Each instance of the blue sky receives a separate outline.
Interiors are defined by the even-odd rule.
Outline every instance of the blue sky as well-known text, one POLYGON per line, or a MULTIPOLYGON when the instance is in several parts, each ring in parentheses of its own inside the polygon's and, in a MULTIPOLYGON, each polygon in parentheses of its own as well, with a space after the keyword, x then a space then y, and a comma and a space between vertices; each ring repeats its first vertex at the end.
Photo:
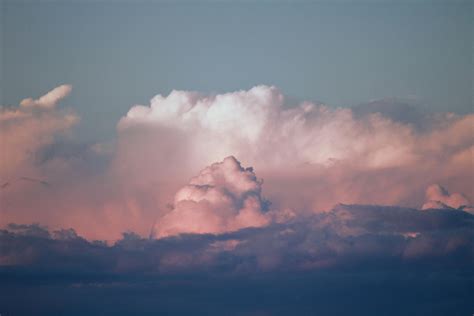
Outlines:
POLYGON ((331 105, 348 106, 384 97, 410 98, 437 111, 472 112, 472 42, 473 36, 472 2, 442 2, 420 1, 397 3, 389 1, 318 2, 310 3, 259 3, 241 2, 236 4, 208 2, 196 4, 175 4, 153 1, 136 4, 125 2, 58 1, 54 2, 3 1, 2 17, 3 37, 3 74, 1 104, 16 105, 22 98, 41 95, 63 82, 73 84, 74 92, 68 101, 82 118, 78 136, 84 139, 107 139, 114 135, 116 122, 134 104, 148 104, 148 100, 158 93, 167 94, 173 89, 196 90, 206 92, 223 92, 247 89, 258 84, 276 85, 287 95, 297 98, 321 101, 331 105))

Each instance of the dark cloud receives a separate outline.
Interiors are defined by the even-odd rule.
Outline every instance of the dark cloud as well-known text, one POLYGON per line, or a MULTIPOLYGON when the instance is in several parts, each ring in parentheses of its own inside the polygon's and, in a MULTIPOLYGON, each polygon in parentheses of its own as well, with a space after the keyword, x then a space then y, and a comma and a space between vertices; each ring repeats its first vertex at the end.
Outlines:
POLYGON ((11 225, 0 231, 0 295, 0 305, 6 315, 64 313, 71 315, 88 313, 119 314, 135 313, 144 314, 188 314, 275 315, 323 313, 343 315, 346 311, 340 304, 353 308, 352 314, 368 314, 376 305, 389 315, 406 314, 459 314, 472 312, 473 304, 469 298, 474 280, 474 216, 466 212, 453 210, 419 210, 395 207, 339 205, 330 212, 317 214, 284 223, 220 234, 184 234, 157 240, 143 238, 132 232, 124 233, 122 238, 112 245, 99 241, 87 241, 79 236, 70 228, 51 232, 38 225, 11 225))
POLYGON ((352 262, 376 263, 373 258, 395 260, 401 264, 409 263, 413 260, 430 260, 435 256, 439 262, 453 262, 461 267, 474 263, 474 216, 464 211, 448 210, 435 210, 421 211, 413 209, 394 207, 350 205, 339 205, 330 212, 301 217, 282 224, 274 224, 258 228, 248 228, 224 234, 184 234, 156 240, 143 238, 132 232, 124 233, 122 238, 112 245, 99 241, 88 241, 78 236, 72 228, 50 232, 37 224, 29 225, 11 224, 0 232, 2 247, 2 266, 54 267, 73 272, 79 267, 95 272, 104 271, 119 273, 135 272, 165 274, 169 272, 201 269, 207 271, 217 270, 229 273, 281 270, 309 270, 342 266, 352 262))

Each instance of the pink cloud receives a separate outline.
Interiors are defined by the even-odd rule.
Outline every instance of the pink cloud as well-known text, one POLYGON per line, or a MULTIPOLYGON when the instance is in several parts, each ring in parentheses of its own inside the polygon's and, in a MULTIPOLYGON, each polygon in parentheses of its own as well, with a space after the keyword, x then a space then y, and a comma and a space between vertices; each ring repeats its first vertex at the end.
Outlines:
POLYGON ((427 188, 426 193, 426 201, 422 207, 423 210, 430 209, 447 209, 445 208, 462 209, 466 211, 474 212, 474 208, 471 204, 469 200, 462 194, 458 193, 454 193, 450 194, 446 189, 438 184, 433 184, 427 188))
POLYGON ((54 89, 43 96, 36 100, 29 99, 23 100, 19 107, 0 107, 0 127, 1 139, 2 159, 0 159, 0 179, 5 182, 13 180, 22 176, 37 177, 42 177, 41 171, 34 166, 34 153, 45 145, 52 144, 57 136, 66 134, 79 120, 76 114, 63 110, 56 109, 55 107, 60 100, 68 95, 71 90, 71 86, 65 85, 54 89))
POLYGON ((297 215, 330 210, 337 203, 398 205, 418 207, 424 202, 424 189, 432 183, 441 183, 455 192, 463 192, 467 201, 474 198, 472 183, 474 169, 472 164, 474 115, 437 114, 424 116, 427 128, 420 130, 409 124, 372 112, 356 115, 351 108, 337 108, 310 102, 290 103, 276 87, 257 86, 249 90, 212 95, 183 91, 173 91, 167 96, 158 95, 152 99, 149 106, 136 105, 117 124, 117 137, 108 144, 94 144, 87 148, 95 153, 87 163, 94 164, 97 157, 107 157, 102 169, 91 172, 63 157, 56 157, 44 163, 35 162, 36 154, 67 135, 80 118, 71 112, 56 106, 59 101, 70 93, 71 87, 64 85, 35 100, 29 98, 16 108, 2 107, 0 111, 2 154, 0 161, 0 184, 15 183, 1 190, 1 213, 0 224, 41 222, 55 228, 72 227, 87 238, 118 239, 123 231, 131 230, 147 237, 156 221, 155 235, 159 237, 182 232, 206 232, 215 233, 262 225, 272 221, 283 222, 297 215), (242 164, 254 166, 265 182, 264 188, 252 171, 243 168, 228 156, 238 157, 242 164), (52 186, 47 188, 38 182, 20 181, 21 176, 51 182, 52 186), (272 202, 272 212, 264 212, 262 194, 272 202))
POLYGON ((235 158, 231 156, 226 158, 221 162, 212 164, 204 169, 185 186, 176 193, 174 201, 174 208, 166 215, 159 219, 155 228, 157 238, 182 233, 219 233, 236 230, 247 227, 257 227, 265 225, 270 221, 264 213, 264 202, 261 195, 262 185, 251 168, 243 168, 235 158))
POLYGON ((72 89, 72 85, 62 85, 53 89, 44 95, 37 99, 28 98, 24 99, 20 102, 20 107, 34 107, 46 109, 51 109, 56 107, 57 103, 66 97, 71 93, 72 89))
POLYGON ((378 113, 355 114, 351 109, 329 107, 322 104, 307 102, 289 104, 281 92, 274 87, 257 86, 249 90, 215 95, 203 95, 195 92, 173 91, 167 96, 158 95, 152 99, 149 106, 136 105, 129 112, 118 124, 119 140, 133 137, 133 141, 122 141, 124 156, 130 156, 137 151, 143 151, 151 161, 143 161, 142 156, 125 158, 118 154, 117 160, 129 167, 129 177, 143 179, 152 174, 159 174, 165 177, 177 177, 183 182, 186 176, 195 173, 203 166, 233 155, 243 162, 256 167, 267 182, 266 193, 272 201, 286 207, 317 211, 330 209, 337 202, 419 205, 422 198, 424 188, 434 182, 441 182, 473 198, 474 194, 469 184, 474 174, 472 166, 472 150, 474 143, 472 136, 473 115, 458 116, 453 114, 425 115, 424 120, 428 128, 419 131, 414 125, 393 120, 378 113), (171 165, 165 161, 170 159, 177 162, 171 165))

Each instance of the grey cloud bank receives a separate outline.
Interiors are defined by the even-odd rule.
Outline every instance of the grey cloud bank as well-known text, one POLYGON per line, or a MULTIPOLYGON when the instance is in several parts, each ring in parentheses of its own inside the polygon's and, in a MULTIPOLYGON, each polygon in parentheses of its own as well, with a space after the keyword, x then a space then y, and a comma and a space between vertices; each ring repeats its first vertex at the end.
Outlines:
POLYGON ((352 309, 355 315, 370 313, 375 307, 387 309, 385 314, 392 315, 402 312, 409 315, 430 313, 436 315, 466 313, 473 308, 471 297, 474 278, 474 216, 463 211, 447 210, 432 210, 422 211, 406 208, 356 205, 339 205, 331 211, 261 228, 248 228, 225 234, 187 234, 155 240, 144 239, 133 233, 127 233, 111 246, 99 241, 87 241, 71 230, 49 231, 37 225, 11 225, 0 231, 0 276, 2 280, 0 304, 6 313, 27 314, 34 309, 38 314, 52 313, 80 314, 87 311, 97 313, 100 308, 104 314, 125 314, 133 311, 146 314, 159 313, 185 314, 193 311, 198 314, 250 314, 264 310, 270 314, 326 312, 333 315, 343 313, 337 301, 352 309), (21 306, 12 291, 28 291, 21 306), (110 299, 123 296, 121 303, 115 306, 110 299), (77 305, 84 298, 91 302, 86 306, 77 305), (91 299, 92 295, 100 295, 102 301, 91 299), (419 296, 414 300, 407 298, 415 293, 419 296), (241 304, 237 309, 227 310, 235 304, 241 304), (394 295, 403 302, 392 302, 394 295), (142 302, 137 306, 133 302, 142 302))

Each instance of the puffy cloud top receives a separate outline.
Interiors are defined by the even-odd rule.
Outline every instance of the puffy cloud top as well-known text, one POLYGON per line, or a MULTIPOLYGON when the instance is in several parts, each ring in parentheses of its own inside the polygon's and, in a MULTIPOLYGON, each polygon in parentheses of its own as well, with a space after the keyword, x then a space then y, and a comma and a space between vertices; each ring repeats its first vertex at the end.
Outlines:
POLYGON ((264 213, 265 203, 261 196, 261 188, 262 182, 258 180, 252 168, 243 168, 236 158, 232 156, 226 158, 221 162, 215 163, 204 169, 185 186, 178 191, 175 196, 173 210, 157 222, 156 229, 156 237, 162 237, 182 233, 219 233, 236 230, 246 227, 258 227, 268 223, 268 219, 264 213))
POLYGON ((184 180, 200 168, 233 155, 253 166, 265 177, 267 194, 274 204, 285 207, 318 211, 329 209, 338 203, 404 204, 413 207, 421 204, 424 188, 433 183, 440 182, 472 198, 474 191, 467 189, 473 176, 472 159, 474 114, 461 116, 450 113, 426 113, 396 102, 375 103, 365 108, 338 108, 312 102, 291 103, 276 87, 260 85, 245 91, 208 95, 186 91, 173 91, 167 96, 158 95, 152 99, 149 106, 135 105, 118 124, 119 151, 115 160, 126 180, 137 179, 143 183, 153 182, 156 177, 184 180), (416 111, 416 120, 408 120, 416 111), (171 165, 167 162, 171 159, 175 162, 171 165))
POLYGON ((166 97, 158 95, 151 100, 150 106, 135 105, 119 123, 119 131, 124 131, 142 126, 162 126, 191 134, 194 157, 201 158, 201 164, 219 160, 230 154, 235 155, 260 167, 269 166, 278 166, 282 164, 299 165, 308 163, 326 165, 339 161, 349 160, 371 167, 383 167, 403 164, 412 159, 414 154, 410 152, 412 130, 407 127, 378 115, 370 115, 362 119, 356 119, 350 109, 332 109, 324 105, 304 102, 295 106, 289 105, 279 90, 271 86, 257 86, 249 90, 215 95, 202 95, 195 92, 173 91, 166 97))

